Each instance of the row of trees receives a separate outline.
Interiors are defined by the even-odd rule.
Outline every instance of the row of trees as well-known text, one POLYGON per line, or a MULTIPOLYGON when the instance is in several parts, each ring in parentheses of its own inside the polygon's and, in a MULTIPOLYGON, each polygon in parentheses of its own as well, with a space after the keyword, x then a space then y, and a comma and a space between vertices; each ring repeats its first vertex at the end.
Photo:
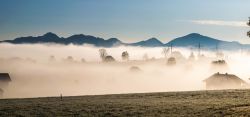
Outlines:
MULTIPOLYGON (((71 56, 66 57, 68 58, 63 59, 63 61, 68 62, 76 62, 78 61, 74 60, 75 59, 71 56)), ((55 62, 56 61, 56 57, 53 55, 52 54, 49 58, 50 63, 51 62, 55 62)), ((84 58, 83 59, 82 57, 80 61, 84 63, 85 62, 86 62, 84 58)))
MULTIPOLYGON (((103 62, 111 62, 116 60, 110 55, 109 56, 106 50, 107 49, 99 49, 99 53, 100 57, 103 62)), ((126 51, 122 52, 122 56, 121 54, 122 60, 127 61, 129 60, 129 53, 126 51)))
MULTIPOLYGON (((100 57, 103 62, 110 62, 115 61, 114 57, 113 57, 107 53, 106 49, 99 49, 99 53, 100 57)), ((127 51, 123 51, 125 52, 122 52, 121 57, 123 61, 129 61, 129 53, 127 51)), ((163 54, 166 59, 169 53, 170 53, 170 49, 168 48, 163 48, 162 53, 163 54)), ((143 56, 143 60, 149 60, 149 58, 147 54, 144 54, 143 56)), ((151 58, 154 59, 154 58, 155 57, 151 58)))

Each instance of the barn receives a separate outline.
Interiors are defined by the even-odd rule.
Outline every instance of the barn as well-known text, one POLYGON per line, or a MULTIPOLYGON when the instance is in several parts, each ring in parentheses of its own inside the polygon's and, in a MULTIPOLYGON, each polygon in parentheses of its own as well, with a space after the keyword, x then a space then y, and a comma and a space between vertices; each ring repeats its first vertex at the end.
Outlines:
POLYGON ((0 82, 5 82, 6 83, 11 81, 10 75, 7 73, 0 73, 0 82))
POLYGON ((231 89, 246 88, 247 84, 244 80, 240 79, 238 76, 231 74, 227 74, 229 73, 222 74, 218 72, 218 73, 213 74, 213 75, 203 81, 206 83, 206 89, 210 90, 221 89, 231 89))
POLYGON ((2 97, 4 92, 4 88, 8 86, 8 85, 11 80, 10 75, 7 73, 0 73, 0 97, 2 97))

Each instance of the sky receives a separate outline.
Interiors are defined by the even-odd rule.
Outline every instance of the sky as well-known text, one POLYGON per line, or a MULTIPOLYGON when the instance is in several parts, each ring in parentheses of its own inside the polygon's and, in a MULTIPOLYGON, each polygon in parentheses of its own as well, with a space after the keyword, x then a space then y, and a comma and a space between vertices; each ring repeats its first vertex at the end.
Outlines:
POLYGON ((124 42, 134 42, 148 39, 154 37, 165 43, 174 38, 186 35, 190 33, 197 33, 223 40, 230 41, 238 41, 242 43, 250 43, 250 39, 246 35, 246 33, 250 28, 245 25, 250 15, 250 0, 0 0, 0 40, 13 39, 17 37, 42 35, 48 32, 53 32, 62 37, 67 37, 76 34, 82 34, 91 35, 104 38, 106 39, 114 37, 119 39, 124 42))

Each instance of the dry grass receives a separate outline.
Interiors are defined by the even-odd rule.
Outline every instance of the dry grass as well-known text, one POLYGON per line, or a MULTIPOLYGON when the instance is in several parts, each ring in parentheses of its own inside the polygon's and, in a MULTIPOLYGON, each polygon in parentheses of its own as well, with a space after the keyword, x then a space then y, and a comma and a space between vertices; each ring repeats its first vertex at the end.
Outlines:
POLYGON ((35 98, 29 99, 4 99, 0 100, 0 116, 42 116, 40 117, 49 116, 245 116, 250 115, 250 90, 223 90, 221 91, 203 91, 181 92, 154 93, 134 94, 105 95, 95 96, 86 96, 66 97, 65 96, 61 102, 60 97, 35 98))

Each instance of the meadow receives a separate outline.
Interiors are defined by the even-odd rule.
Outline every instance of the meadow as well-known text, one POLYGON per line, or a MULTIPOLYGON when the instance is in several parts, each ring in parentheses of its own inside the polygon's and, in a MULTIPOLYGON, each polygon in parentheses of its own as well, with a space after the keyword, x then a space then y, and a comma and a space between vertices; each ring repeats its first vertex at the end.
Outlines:
POLYGON ((61 101, 60 96, 56 97, 30 98, 16 99, 0 99, 0 116, 124 116, 172 116, 217 116, 248 116, 250 113, 250 90, 212 90, 210 91, 197 91, 175 92, 148 93, 126 94, 103 95, 81 96, 63 97, 61 101))

